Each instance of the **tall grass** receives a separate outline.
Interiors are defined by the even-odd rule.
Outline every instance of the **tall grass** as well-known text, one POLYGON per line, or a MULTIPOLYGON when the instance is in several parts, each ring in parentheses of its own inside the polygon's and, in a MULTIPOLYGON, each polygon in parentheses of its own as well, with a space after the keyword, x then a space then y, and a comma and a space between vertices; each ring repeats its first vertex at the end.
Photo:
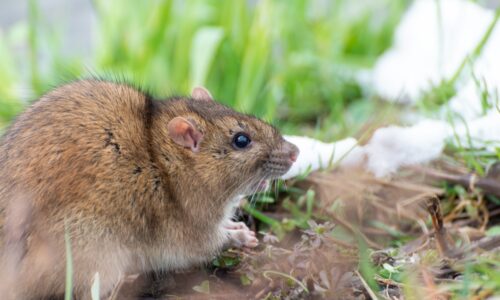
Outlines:
POLYGON ((206 85, 218 99, 236 108, 272 120, 291 123, 307 122, 314 124, 318 118, 330 119, 346 128, 343 112, 347 106, 363 97, 355 75, 358 69, 368 67, 390 44, 394 28, 407 4, 407 0, 348 1, 264 0, 257 1, 173 0, 143 1, 139 3, 133 0, 93 0, 93 6, 97 16, 96 45, 89 63, 78 57, 67 58, 61 55, 60 30, 49 26, 43 21, 50 16, 40 14, 36 0, 30 0, 28 28, 25 38, 29 57, 8 58, 17 55, 12 48, 0 46, 0 63, 11 64, 0 70, 0 78, 9 78, 0 84, 0 116, 4 122, 18 112, 17 102, 22 96, 15 92, 20 81, 24 82, 35 98, 65 77, 85 76, 90 73, 107 74, 128 78, 152 91, 155 96, 162 97, 174 93, 187 94, 194 85, 206 85), (22 77, 16 65, 23 61, 29 61, 28 76, 22 77), (40 67, 40 51, 47 52, 48 69, 44 70, 40 67))

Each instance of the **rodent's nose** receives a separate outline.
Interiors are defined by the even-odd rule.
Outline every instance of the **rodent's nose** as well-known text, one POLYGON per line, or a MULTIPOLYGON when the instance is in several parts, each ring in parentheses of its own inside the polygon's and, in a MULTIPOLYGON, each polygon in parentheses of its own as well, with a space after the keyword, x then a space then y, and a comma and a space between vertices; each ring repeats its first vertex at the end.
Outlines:
POLYGON ((297 146, 289 142, 285 142, 284 147, 285 152, 288 153, 289 158, 291 162, 292 163, 296 162, 297 159, 300 152, 297 146))

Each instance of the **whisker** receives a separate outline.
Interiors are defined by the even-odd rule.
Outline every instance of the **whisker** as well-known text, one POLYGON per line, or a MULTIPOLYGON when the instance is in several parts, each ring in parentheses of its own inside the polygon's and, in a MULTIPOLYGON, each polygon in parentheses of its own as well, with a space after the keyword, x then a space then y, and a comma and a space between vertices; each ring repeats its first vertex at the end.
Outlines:
POLYGON ((261 180, 259 180, 256 186, 252 192, 251 195, 250 202, 249 200, 250 205, 252 208, 255 207, 256 199, 257 192, 261 183, 261 180))
POLYGON ((278 185, 279 183, 279 179, 274 179, 273 181, 275 193, 275 198, 277 199, 279 195, 279 189, 278 185))
POLYGON ((250 202, 251 207, 254 208, 256 203, 256 198, 257 192, 260 187, 260 186, 265 180, 265 176, 262 176, 261 180, 260 178, 252 194, 252 196, 250 202))

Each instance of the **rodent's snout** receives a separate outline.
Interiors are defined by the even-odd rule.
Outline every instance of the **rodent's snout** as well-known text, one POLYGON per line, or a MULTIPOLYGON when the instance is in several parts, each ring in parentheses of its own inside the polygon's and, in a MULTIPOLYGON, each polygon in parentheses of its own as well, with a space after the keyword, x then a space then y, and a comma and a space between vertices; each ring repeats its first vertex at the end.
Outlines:
POLYGON ((284 143, 283 149, 285 153, 287 153, 288 156, 291 162, 290 165, 294 163, 297 159, 300 152, 297 146, 287 141, 284 143))
POLYGON ((270 155, 268 159, 263 163, 263 169, 268 178, 279 178, 289 170, 293 164, 297 160, 299 153, 299 149, 293 144, 287 141, 283 141, 279 148, 273 150, 270 155))

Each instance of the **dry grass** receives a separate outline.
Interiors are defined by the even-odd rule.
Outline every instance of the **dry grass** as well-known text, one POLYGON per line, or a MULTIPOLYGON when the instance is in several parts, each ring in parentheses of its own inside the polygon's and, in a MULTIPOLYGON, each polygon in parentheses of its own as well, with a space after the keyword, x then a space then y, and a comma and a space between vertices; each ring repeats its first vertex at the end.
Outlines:
POLYGON ((485 200, 486 194, 477 188, 477 183, 492 178, 474 179, 475 184, 451 181, 465 186, 447 187, 435 180, 472 177, 459 168, 437 163, 433 168, 405 170, 391 180, 377 179, 358 170, 339 170, 313 173, 304 180, 292 184, 291 190, 314 190, 315 202, 313 214, 307 221, 307 228, 285 226, 297 217, 297 209, 306 209, 299 204, 304 198, 282 193, 279 201, 262 210, 264 214, 283 224, 285 235, 275 228, 271 230, 262 223, 249 218, 251 224, 261 231, 261 244, 256 251, 229 250, 209 268, 155 277, 152 284, 143 285, 142 291, 157 298, 230 299, 427 299, 445 299, 464 298, 483 299, 500 292, 499 276, 500 236, 487 234, 488 229, 500 221, 498 205, 485 200), (279 243, 274 233, 282 236, 279 243), (290 202, 298 205, 290 208, 290 202))

